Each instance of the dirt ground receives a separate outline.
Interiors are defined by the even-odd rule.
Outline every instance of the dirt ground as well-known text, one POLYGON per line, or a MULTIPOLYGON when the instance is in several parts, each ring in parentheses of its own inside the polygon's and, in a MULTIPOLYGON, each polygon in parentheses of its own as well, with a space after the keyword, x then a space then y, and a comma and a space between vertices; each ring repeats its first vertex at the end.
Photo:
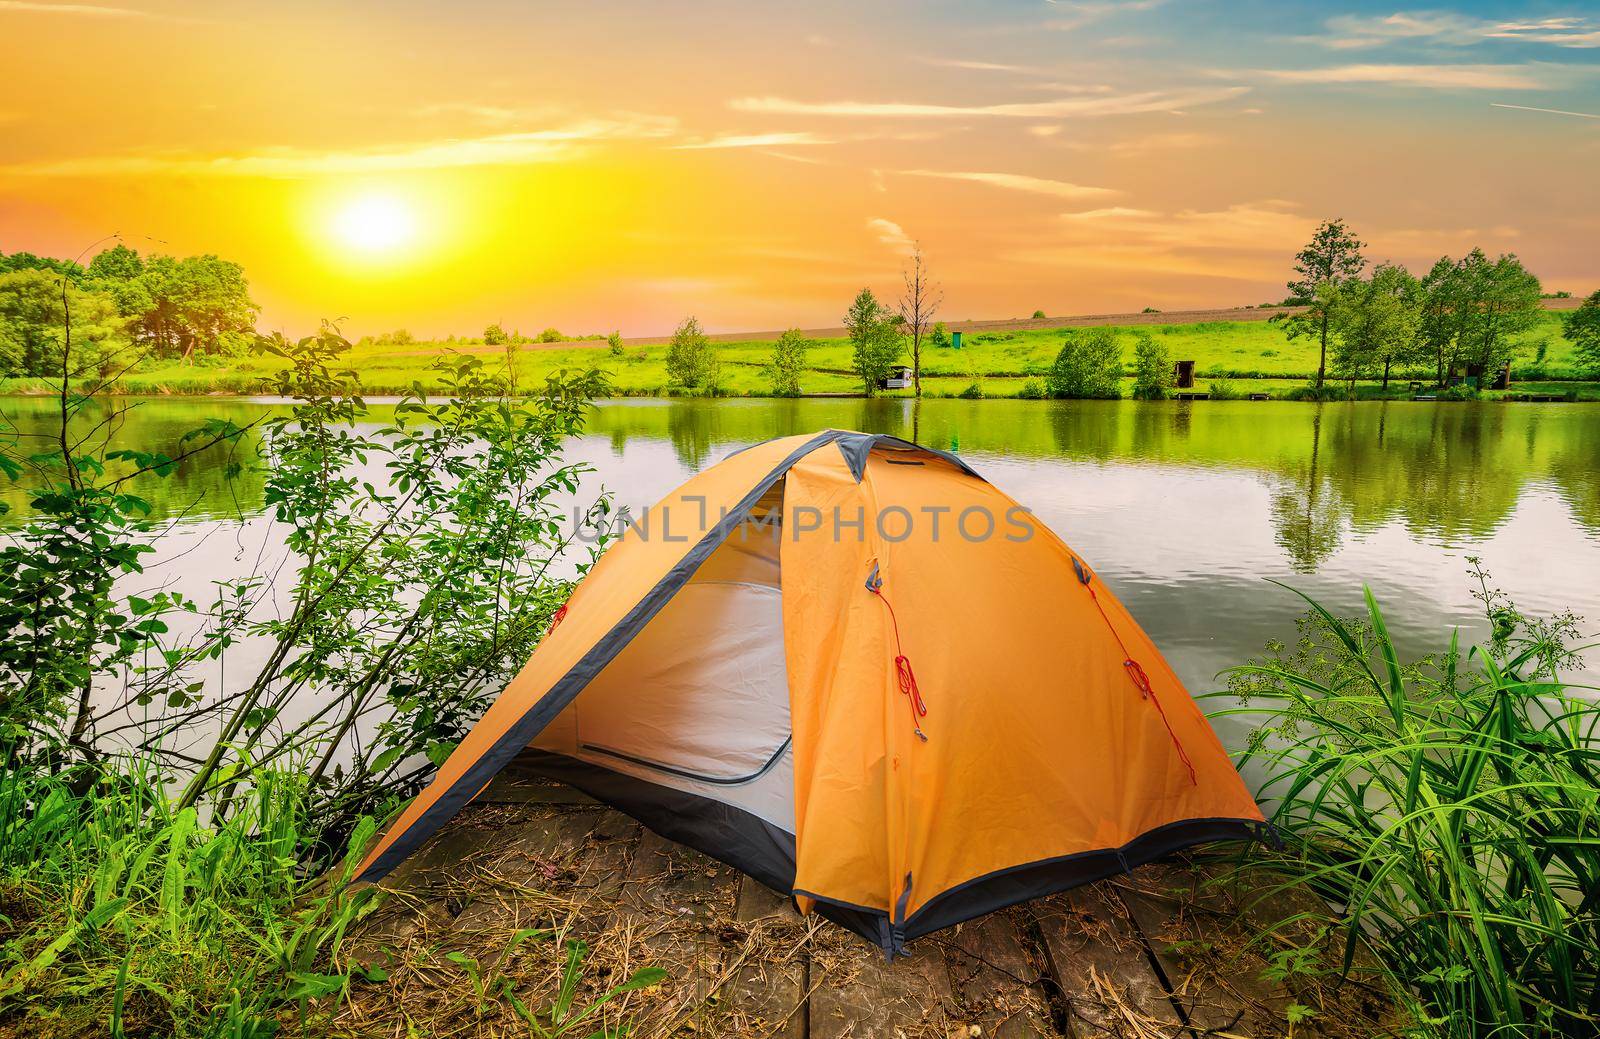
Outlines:
MULTIPOLYGON (((1131 874, 996 913, 913 942, 911 956, 887 965, 878 950, 830 922, 797 916, 786 899, 727 867, 642 829, 636 822, 564 787, 504 778, 385 882, 388 898, 353 934, 347 953, 381 971, 338 1006, 324 1005, 320 1024, 331 1036, 495 1037, 541 1035, 523 1019, 529 1013, 551 1030, 550 1008, 571 1002, 563 1018, 570 1035, 895 1039, 966 1036, 1146 1039, 1212 1036, 1372 1036, 1386 1033, 1387 1002, 1359 980, 1336 985, 1315 971, 1284 972, 1284 964, 1317 962, 1319 939, 1308 923, 1263 939, 1259 916, 1242 911, 1239 885, 1215 882, 1226 868, 1175 860, 1140 868, 1131 874), (665 970, 587 1012, 596 1000, 646 967, 665 970)), ((1337 962, 1338 950, 1328 949, 1320 962, 1337 962)))

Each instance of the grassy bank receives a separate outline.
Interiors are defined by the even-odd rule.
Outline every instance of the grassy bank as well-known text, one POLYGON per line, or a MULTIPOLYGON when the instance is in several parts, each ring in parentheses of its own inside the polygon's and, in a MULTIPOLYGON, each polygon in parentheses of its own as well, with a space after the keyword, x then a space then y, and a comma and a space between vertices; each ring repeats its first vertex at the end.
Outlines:
MULTIPOLYGON (((527 401, 493 395, 503 384, 471 364, 445 372, 446 400, 370 410, 343 372, 348 345, 329 334, 288 349, 278 392, 295 404, 237 422, 213 418, 178 439, 178 451, 76 435, 72 416, 93 402, 59 399, 58 455, 37 452, 38 436, 0 442, 0 476, 28 487, 27 519, 0 542, 0 1039, 397 1035, 394 1014, 370 1028, 349 1003, 416 1008, 405 1035, 622 1035, 631 992, 661 982, 664 969, 718 986, 687 956, 589 973, 583 947, 546 908, 485 956, 431 946, 396 965, 384 947, 351 948, 345 936, 376 898, 342 883, 374 828, 427 779, 552 626, 572 587, 550 567, 589 558, 563 530, 558 503, 590 487, 585 466, 561 460, 562 441, 583 432, 595 380, 556 383, 527 401), (290 566, 242 553, 215 575, 216 601, 194 602, 145 576, 141 562, 167 532, 133 478, 173 479, 185 454, 228 451, 255 435, 260 494, 286 532, 290 566), (443 1002, 412 998, 395 967, 454 992, 449 1032, 432 1026, 443 1002), (240 659, 242 639, 258 639, 266 659, 240 659), (399 494, 368 479, 374 469, 389 471, 399 494), (375 731, 352 740, 359 719, 377 716, 375 731)), ((1370 1033, 1415 1036, 1591 1036, 1600 1022, 1600 815, 1600 718, 1590 689, 1570 684, 1579 619, 1524 616, 1480 575, 1479 594, 1493 637, 1467 651, 1453 634, 1434 656, 1400 660, 1375 602, 1363 619, 1340 621, 1313 604, 1298 640, 1239 670, 1220 706, 1254 715, 1266 785, 1258 793, 1284 840, 1281 849, 1249 848, 1250 864, 1277 874, 1284 890, 1311 888, 1325 900, 1276 919, 1259 941, 1276 977, 1365 986, 1408 1009, 1415 1027, 1370 1033)), ((1159 409, 1113 405, 1057 408, 1103 432, 1184 444, 1159 409), (1135 416, 1127 427, 1103 421, 1107 410, 1135 416)), ((1504 423, 1510 409, 1457 409, 1428 415, 1439 423, 1504 423)), ((772 412, 768 406, 647 405, 636 412, 772 412)), ((1341 425, 1382 410, 1335 409, 1324 451, 1338 443, 1341 425)), ((1287 422, 1311 412, 1280 407, 1264 420, 1287 422)), ((1500 436, 1499 450, 1530 451, 1532 442, 1500 436)), ((1286 1023, 1332 1012, 1306 1003, 1286 1023)), ((613 512, 602 498, 584 528, 613 512)), ((982 408, 992 421, 1022 404, 982 408)), ((1474 468, 1493 470, 1492 458, 1470 452, 1474 468)))
MULTIPOLYGON (((618 356, 603 342, 490 346, 472 341, 355 345, 348 358, 370 394, 400 394, 419 386, 432 393, 442 388, 434 363, 453 351, 500 365, 510 356, 519 382, 530 386, 556 370, 601 368, 610 374, 613 392, 624 395, 669 395, 665 345, 658 342, 629 342, 618 356)), ((1306 340, 1288 342, 1281 328, 1263 321, 1234 320, 1112 326, 1123 331, 1125 395, 1132 385, 1133 331, 1144 331, 1159 337, 1174 359, 1195 359, 1198 391, 1224 380, 1230 393, 1285 397, 1306 384, 1317 368, 1317 345, 1306 340)), ((1029 380, 1042 380, 1061 345, 1066 328, 991 329, 966 335, 962 349, 924 349, 924 394, 953 398, 964 393, 993 397, 1025 397, 1029 380)), ((198 364, 166 362, 126 374, 119 383, 119 392, 134 394, 254 394, 283 366, 276 357, 250 355, 198 364)), ((1600 401, 1600 382, 1578 381, 1570 344, 1562 337, 1559 313, 1547 312, 1521 338, 1523 358, 1516 366, 1514 393, 1553 393, 1600 401)), ((773 350, 770 339, 717 342, 725 391, 732 395, 767 396, 771 387, 764 371, 773 350)), ((813 340, 801 386, 805 394, 858 394, 848 340, 836 337, 813 340)), ((1357 384, 1357 398, 1409 398, 1412 378, 1432 382, 1425 373, 1396 373, 1387 392, 1372 383, 1357 384)), ((54 392, 44 380, 0 379, 0 393, 54 392)))

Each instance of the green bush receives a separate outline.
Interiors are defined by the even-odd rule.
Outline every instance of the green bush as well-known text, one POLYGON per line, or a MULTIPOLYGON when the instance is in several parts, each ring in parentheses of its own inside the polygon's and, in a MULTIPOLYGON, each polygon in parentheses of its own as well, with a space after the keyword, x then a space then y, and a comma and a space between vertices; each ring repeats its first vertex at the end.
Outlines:
POLYGON ((956 395, 960 399, 973 400, 982 399, 984 395, 981 385, 977 382, 972 382, 956 395))
POLYGON ((721 388, 721 365, 717 352, 704 333, 695 317, 691 316, 683 321, 674 332, 669 344, 665 363, 670 382, 686 392, 702 391, 709 396, 719 395, 721 388))
POLYGON ((1049 395, 1056 398, 1093 399, 1114 399, 1120 397, 1121 355, 1118 337, 1113 329, 1102 326, 1069 331, 1047 376, 1046 385, 1049 395))
POLYGON ((1136 332, 1135 361, 1135 379, 1133 394, 1134 398, 1149 401, 1169 398, 1175 379, 1173 364, 1167 347, 1144 331, 1136 332))
POLYGON ((1031 400, 1044 399, 1047 395, 1045 385, 1041 380, 1034 378, 1028 378, 1016 395, 1021 399, 1027 399, 1031 400))
POLYGON ((806 368, 806 355, 811 343, 798 328, 791 328, 782 333, 774 343, 772 357, 765 370, 773 395, 781 397, 796 397, 801 395, 800 379, 806 368))
POLYGON ((1294 645, 1272 644, 1267 657, 1230 671, 1230 694, 1243 697, 1237 712, 1262 722, 1240 766, 1265 770, 1259 796, 1284 843, 1281 851, 1258 853, 1284 883, 1263 898, 1305 883, 1326 901, 1310 913, 1346 940, 1342 963, 1322 965, 1329 973, 1377 975, 1429 1033, 1457 1039, 1594 1035, 1600 984, 1600 706, 1562 676, 1579 663, 1570 647, 1580 620, 1569 613, 1543 619, 1528 618, 1491 586, 1474 561, 1475 595, 1483 605, 1491 637, 1464 651, 1457 632, 1433 655, 1403 662, 1370 590, 1364 619, 1344 621, 1313 601, 1294 645))
POLYGON ((1242 395, 1228 379, 1217 378, 1211 380, 1206 388, 1211 400, 1238 400, 1242 395))

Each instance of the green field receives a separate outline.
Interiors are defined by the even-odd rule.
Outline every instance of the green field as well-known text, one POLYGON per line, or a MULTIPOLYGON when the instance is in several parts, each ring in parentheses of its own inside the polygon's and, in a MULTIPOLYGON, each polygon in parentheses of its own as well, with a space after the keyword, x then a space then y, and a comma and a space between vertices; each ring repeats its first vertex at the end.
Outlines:
MULTIPOLYGON (((1197 361, 1197 389, 1206 390, 1214 380, 1226 380, 1237 394, 1266 392, 1276 397, 1305 384, 1316 372, 1317 344, 1304 339, 1290 343, 1279 326, 1257 320, 1119 326, 1130 385, 1135 331, 1146 331, 1163 341, 1173 358, 1197 361)), ((1027 329, 967 334, 962 350, 925 347, 923 355, 924 394, 953 397, 975 385, 985 397, 1016 397, 1030 378, 1042 379, 1069 329, 1027 329)), ((601 341, 577 345, 523 345, 512 348, 518 383, 527 385, 558 369, 600 368, 609 372, 618 395, 669 395, 665 344, 628 344, 619 358, 601 341)), ((364 344, 354 347, 349 359, 371 394, 399 394, 418 384, 430 392, 441 385, 431 366, 451 351, 480 357, 490 364, 505 365, 508 348, 460 340, 454 343, 422 342, 399 346, 364 344)), ((127 373, 118 391, 131 394, 260 394, 278 359, 254 355, 194 364, 171 362, 127 373)), ((1581 399, 1600 399, 1600 383, 1582 382, 1572 364, 1572 346, 1562 337, 1560 314, 1547 311, 1521 339, 1523 349, 1515 366, 1518 392, 1576 393, 1581 399), (1545 359, 1536 361, 1542 345, 1545 359)), ((767 396, 770 387, 763 371, 773 349, 769 340, 752 339, 715 344, 722 362, 724 391, 732 395, 767 396)), ((814 339, 801 389, 807 394, 846 394, 861 391, 851 368, 851 348, 844 338, 814 339)), ((43 380, 0 380, 0 392, 42 392, 50 389, 43 380)), ((1395 372, 1389 395, 1407 395, 1412 377, 1429 382, 1431 373, 1395 372)), ((1379 396, 1377 383, 1361 383, 1358 394, 1379 396)))

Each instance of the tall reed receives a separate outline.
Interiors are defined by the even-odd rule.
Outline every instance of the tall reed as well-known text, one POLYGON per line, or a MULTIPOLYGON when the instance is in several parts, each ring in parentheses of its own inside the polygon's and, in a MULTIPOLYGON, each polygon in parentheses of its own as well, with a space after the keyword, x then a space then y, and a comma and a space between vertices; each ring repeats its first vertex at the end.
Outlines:
POLYGON ((1274 646, 1268 658, 1231 671, 1230 696, 1244 695, 1244 705, 1220 712, 1253 716, 1262 726, 1244 761, 1266 772, 1259 795, 1285 845, 1264 860, 1290 885, 1304 884, 1328 902, 1327 924, 1345 934, 1342 973, 1364 965, 1385 976, 1425 1030, 1451 1036, 1595 1035, 1600 1029, 1600 714, 1590 688, 1562 677, 1581 663, 1570 645, 1577 618, 1530 619, 1493 590, 1480 570, 1478 593, 1490 620, 1491 638, 1463 652, 1457 632, 1436 655, 1403 664, 1376 600, 1368 590, 1366 618, 1344 621, 1313 601, 1297 647, 1274 646))

